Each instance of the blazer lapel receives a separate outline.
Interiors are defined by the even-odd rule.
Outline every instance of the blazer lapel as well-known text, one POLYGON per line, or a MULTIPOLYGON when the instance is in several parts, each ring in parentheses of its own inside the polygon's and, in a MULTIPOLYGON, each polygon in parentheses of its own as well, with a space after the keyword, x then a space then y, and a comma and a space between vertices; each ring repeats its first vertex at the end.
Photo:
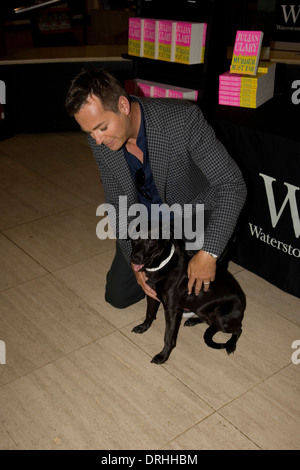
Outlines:
POLYGON ((114 152, 108 150, 107 154, 104 158, 106 163, 114 174, 119 183, 119 186, 122 192, 117 196, 123 195, 127 195, 129 204, 132 204, 137 201, 137 195, 136 191, 129 168, 124 155, 123 150, 121 150, 114 152))
POLYGON ((170 144, 169 137, 167 136, 158 129, 150 126, 150 127, 146 129, 148 147, 149 159, 154 181, 162 202, 166 202, 166 185, 169 163, 169 158, 170 144))

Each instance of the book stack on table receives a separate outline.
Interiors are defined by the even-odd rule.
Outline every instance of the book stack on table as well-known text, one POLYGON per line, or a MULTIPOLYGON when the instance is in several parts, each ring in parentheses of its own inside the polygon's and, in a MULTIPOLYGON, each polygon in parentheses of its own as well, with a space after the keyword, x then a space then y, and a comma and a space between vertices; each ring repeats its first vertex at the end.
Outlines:
POLYGON ((231 63, 230 70, 224 73, 219 76, 219 104, 239 107, 256 108, 272 98, 274 94, 275 76, 275 64, 271 62, 264 62, 259 60, 260 56, 264 33, 261 31, 241 31, 237 30, 231 63))
POLYGON ((258 71, 255 76, 251 76, 244 74, 236 74, 229 71, 224 73, 219 76, 219 104, 224 105, 243 107, 252 108, 256 108, 263 104, 274 96, 275 72, 276 64, 271 62, 267 62, 260 61, 258 67, 258 71))

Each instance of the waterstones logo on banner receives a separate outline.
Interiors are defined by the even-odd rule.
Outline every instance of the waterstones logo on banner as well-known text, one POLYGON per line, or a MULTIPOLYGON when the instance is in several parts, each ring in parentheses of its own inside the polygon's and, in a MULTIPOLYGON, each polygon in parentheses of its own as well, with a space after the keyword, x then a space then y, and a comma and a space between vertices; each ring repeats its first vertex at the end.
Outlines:
POLYGON ((291 24, 295 25, 297 22, 299 17, 299 21, 300 19, 300 5, 296 5, 294 4, 292 5, 280 4, 281 10, 282 8, 282 13, 284 20, 285 24, 291 24))
MULTIPOLYGON (((260 173, 259 176, 263 179, 267 198, 271 223, 274 230, 280 222, 284 210, 288 205, 290 209, 290 215, 296 240, 300 235, 300 221, 296 195, 300 188, 291 184, 284 182, 284 186, 287 188, 285 197, 281 204, 281 206, 277 209, 275 201, 274 188, 273 184, 277 180, 270 176, 260 173)), ((249 222, 250 232, 252 237, 255 237, 264 243, 266 243, 272 247, 296 258, 300 258, 300 249, 290 244, 271 236, 271 235, 265 233, 262 227, 259 227, 249 222)))
POLYGON ((300 5, 298 1, 292 4, 282 4, 282 0, 276 0, 275 14, 274 31, 273 35, 275 40, 281 41, 292 42, 299 42, 300 22, 300 5))

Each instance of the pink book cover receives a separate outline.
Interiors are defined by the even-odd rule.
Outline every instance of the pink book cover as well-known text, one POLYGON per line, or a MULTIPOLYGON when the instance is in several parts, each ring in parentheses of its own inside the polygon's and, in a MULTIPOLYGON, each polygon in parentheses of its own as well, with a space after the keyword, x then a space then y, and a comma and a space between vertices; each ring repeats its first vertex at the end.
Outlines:
POLYGON ((172 37, 172 29, 173 31, 172 21, 168 20, 159 20, 158 31, 158 54, 157 58, 160 60, 169 61, 171 61, 172 37))
POLYGON ((240 103, 240 97, 238 96, 228 96, 227 94, 219 93, 219 99, 227 100, 229 101, 236 102, 240 103))
POLYGON ((197 101, 198 97, 198 90, 186 89, 185 88, 181 90, 179 89, 169 89, 168 92, 168 96, 169 98, 186 99, 194 101, 197 101))
POLYGON ((190 51, 191 42, 192 34, 192 24, 184 22, 178 22, 176 26, 175 54, 175 61, 183 63, 189 63, 190 51))
POLYGON ((223 87, 219 86, 219 93, 221 93, 229 95, 231 94, 232 96, 237 95, 246 97, 249 96, 255 97, 257 92, 257 88, 247 88, 227 87, 223 87))
POLYGON ((169 89, 168 92, 168 97, 171 98, 183 99, 183 92, 177 91, 178 90, 173 90, 169 89))
POLYGON ((142 23, 142 19, 133 17, 129 18, 128 29, 128 54, 136 56, 140 56, 141 50, 141 43, 142 23))
POLYGON ((248 74, 238 74, 232 73, 229 71, 228 71, 220 75, 219 76, 219 80, 225 80, 233 82, 234 81, 238 82, 243 83, 247 82, 252 83, 256 82, 258 77, 265 74, 258 74, 256 77, 247 75, 248 74))
POLYGON ((240 92, 241 90, 241 86, 237 85, 238 86, 232 85, 227 85, 219 84, 219 91, 233 91, 240 92))
POLYGON ((235 104, 239 106, 246 105, 246 104, 251 105, 256 104, 256 98, 255 94, 252 98, 251 96, 247 97, 242 96, 238 97, 235 97, 222 94, 219 94, 219 102, 222 101, 226 101, 232 104, 235 104))
POLYGON ((204 58, 206 35, 207 23, 185 22, 177 22, 176 27, 175 54, 175 61, 181 63, 189 64, 196 63, 204 63, 204 58))
POLYGON ((240 97, 240 93, 242 92, 238 91, 226 90, 219 89, 219 96, 223 96, 226 97, 224 96, 240 97))
POLYGON ((241 77, 237 75, 230 73, 230 71, 228 71, 220 75, 219 76, 219 82, 225 81, 228 82, 228 81, 232 82, 241 83, 241 77))
POLYGON ((236 106, 240 106, 237 102, 230 100, 224 99, 221 97, 219 97, 219 99, 218 103, 224 105, 236 106))
POLYGON ((233 73, 245 74, 250 75, 256 75, 259 61, 263 37, 264 33, 261 31, 242 31, 238 30, 236 34, 232 58, 230 71, 233 73))
POLYGON ((137 92, 138 96, 147 97, 151 97, 152 93, 152 86, 147 84, 142 83, 138 83, 137 86, 137 92))
POLYGON ((143 41, 144 39, 144 46, 143 55, 144 57, 154 59, 155 57, 155 36, 156 20, 154 19, 144 19, 144 28, 143 32, 144 36, 143 41))
POLYGON ((167 95, 167 89, 159 86, 153 86, 153 97, 160 97, 165 98, 167 95))

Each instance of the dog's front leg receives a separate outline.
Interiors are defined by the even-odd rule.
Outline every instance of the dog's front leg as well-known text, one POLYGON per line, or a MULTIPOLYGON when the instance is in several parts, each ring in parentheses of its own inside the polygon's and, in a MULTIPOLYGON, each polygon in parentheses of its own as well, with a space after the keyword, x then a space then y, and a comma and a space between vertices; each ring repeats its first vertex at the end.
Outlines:
POLYGON ((167 361, 172 351, 176 345, 177 338, 182 316, 182 310, 177 308, 173 309, 165 309, 165 327, 164 346, 163 350, 158 354, 153 357, 151 362, 158 364, 161 364, 167 361))
POLYGON ((156 318, 156 316, 160 302, 148 296, 147 297, 147 308, 145 321, 143 323, 136 326, 132 329, 132 332, 138 333, 140 334, 148 330, 156 318))

